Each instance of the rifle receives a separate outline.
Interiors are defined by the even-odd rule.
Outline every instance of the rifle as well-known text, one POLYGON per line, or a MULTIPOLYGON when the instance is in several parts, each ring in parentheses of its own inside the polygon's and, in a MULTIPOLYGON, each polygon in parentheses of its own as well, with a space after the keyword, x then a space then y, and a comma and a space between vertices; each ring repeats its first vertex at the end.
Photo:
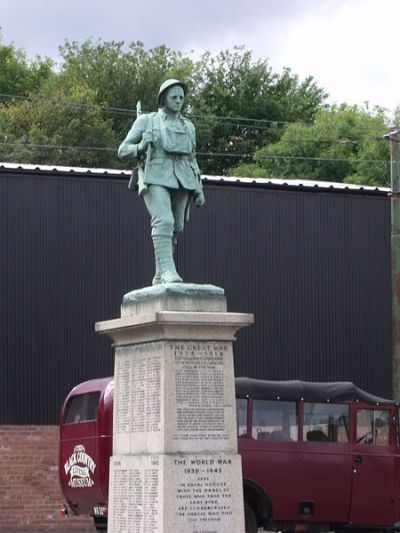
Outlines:
MULTIPOLYGON (((143 156, 139 156, 141 157, 138 157, 138 161, 137 166, 133 168, 131 174, 130 179, 128 184, 128 188, 131 189, 131 188, 136 189, 137 187, 138 179, 138 175, 140 171, 144 172, 143 163, 143 156)), ((139 100, 138 99, 136 106, 137 117, 139 117, 142 113, 141 105, 141 101, 139 100)))

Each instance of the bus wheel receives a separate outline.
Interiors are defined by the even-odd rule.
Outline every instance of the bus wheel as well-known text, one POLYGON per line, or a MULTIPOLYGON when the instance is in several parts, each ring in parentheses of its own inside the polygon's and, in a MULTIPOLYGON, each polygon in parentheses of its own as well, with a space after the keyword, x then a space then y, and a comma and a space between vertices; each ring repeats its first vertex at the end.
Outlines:
POLYGON ((245 533, 256 533, 258 528, 257 525, 257 521, 256 516, 252 508, 249 504, 245 502, 245 533))
POLYGON ((94 523, 96 530, 96 532, 100 532, 105 533, 107 532, 107 518, 99 517, 94 517, 94 523))

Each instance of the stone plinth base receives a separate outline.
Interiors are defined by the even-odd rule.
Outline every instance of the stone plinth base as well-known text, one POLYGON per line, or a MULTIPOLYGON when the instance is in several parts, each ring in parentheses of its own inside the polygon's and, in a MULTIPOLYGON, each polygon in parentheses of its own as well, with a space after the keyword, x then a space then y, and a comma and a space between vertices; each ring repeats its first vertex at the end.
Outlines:
POLYGON ((126 294, 121 307, 121 318, 96 324, 97 331, 112 336, 115 347, 115 364, 113 430, 113 456, 111 460, 108 533, 244 533, 244 517, 241 460, 237 452, 236 418, 232 343, 238 330, 252 322, 253 315, 227 312, 223 289, 209 285, 172 284, 146 288, 126 294))
POLYGON ((241 459, 239 455, 218 454, 210 455, 186 455, 142 455, 114 456, 111 461, 110 478, 110 514, 108 531, 122 533, 142 532, 147 533, 223 533, 244 533, 243 496, 241 478, 241 459))

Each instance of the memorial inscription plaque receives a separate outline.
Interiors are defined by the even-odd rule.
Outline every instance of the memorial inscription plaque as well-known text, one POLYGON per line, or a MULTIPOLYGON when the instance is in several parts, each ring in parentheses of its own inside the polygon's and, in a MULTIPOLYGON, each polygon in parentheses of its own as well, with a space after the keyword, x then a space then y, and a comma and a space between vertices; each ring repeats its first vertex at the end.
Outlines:
POLYGON ((237 482, 240 478, 241 466, 240 455, 217 455, 153 456, 137 456, 131 455, 112 459, 111 467, 110 500, 114 502, 112 530, 121 533, 131 533, 137 531, 145 533, 181 531, 187 533, 218 533, 222 532, 243 533, 243 522, 234 511, 243 504, 242 484, 237 482), (162 478, 168 480, 168 490, 160 490, 162 478), (164 514, 160 510, 169 510, 164 514))
POLYGON ((179 440, 227 439, 225 416, 225 395, 224 372, 225 361, 224 356, 228 350, 228 346, 223 343, 181 343, 179 344, 171 344, 170 349, 174 352, 176 401, 176 432, 173 438, 179 440))
POLYGON ((118 453, 129 453, 132 440, 136 447, 145 448, 147 439, 151 435, 160 435, 162 423, 161 398, 163 391, 163 385, 161 377, 162 365, 163 364, 161 354, 152 350, 148 354, 149 346, 136 345, 117 348, 115 361, 114 402, 114 451, 118 449, 118 453))
POLYGON ((135 532, 152 533, 162 530, 160 507, 162 503, 162 485, 160 477, 162 471, 159 467, 159 458, 154 456, 134 456, 128 455, 111 461, 110 476, 110 515, 109 530, 121 533, 131 533, 135 532))
POLYGON ((224 342, 179 342, 167 341, 125 346, 116 348, 115 367, 114 437, 114 453, 155 453, 166 449, 170 452, 201 451, 234 451, 236 447, 236 428, 233 365, 231 344, 224 342))

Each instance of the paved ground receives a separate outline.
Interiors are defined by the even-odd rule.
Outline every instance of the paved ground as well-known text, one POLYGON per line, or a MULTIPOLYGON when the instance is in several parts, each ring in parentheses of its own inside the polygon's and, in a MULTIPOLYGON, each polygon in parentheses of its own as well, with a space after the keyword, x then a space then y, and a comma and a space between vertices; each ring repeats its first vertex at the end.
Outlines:
POLYGON ((59 533, 95 533, 94 527, 89 529, 88 528, 84 529, 75 529, 77 528, 72 529, 64 528, 61 530, 57 528, 53 529, 47 529, 49 528, 44 529, 24 530, 25 531, 12 529, 8 530, 6 529, 0 528, 0 532, 3 533, 59 533))
MULTIPOLYGON (((23 532, 24 533, 52 533, 50 532, 59 533, 95 533, 95 529, 94 528, 76 529, 77 528, 71 529, 65 528, 61 530, 57 528, 53 530, 49 529, 31 530, 23 532)), ((0 529, 1 533, 21 533, 21 530, 15 531, 17 530, 10 530, 0 529)), ((267 532, 261 528, 257 531, 260 533, 275 533, 273 532, 267 532)))

